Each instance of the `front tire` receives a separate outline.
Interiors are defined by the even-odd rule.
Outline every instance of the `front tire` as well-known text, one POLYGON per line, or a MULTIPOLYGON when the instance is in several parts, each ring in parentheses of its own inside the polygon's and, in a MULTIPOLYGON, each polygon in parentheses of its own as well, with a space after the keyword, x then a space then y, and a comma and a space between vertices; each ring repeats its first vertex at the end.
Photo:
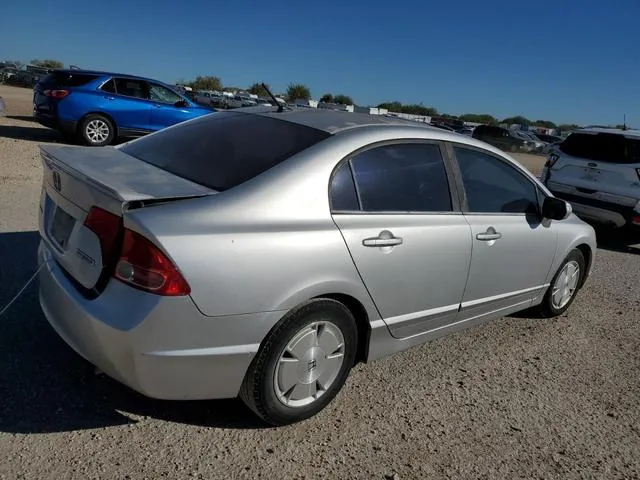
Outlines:
POLYGON ((98 147, 103 146, 110 145, 115 138, 115 127, 111 120, 104 115, 96 114, 90 114, 85 117, 80 126, 79 132, 82 142, 89 146, 94 146, 98 147))
POLYGON ((562 263, 554 276, 542 302, 537 309, 538 313, 544 318, 549 318, 556 317, 564 313, 570 306, 573 302, 582 283, 582 279, 586 273, 586 263, 583 253, 578 249, 573 249, 562 263))
POLYGON ((358 339, 355 321, 350 311, 340 302, 328 299, 313 299, 282 318, 267 337, 247 371, 239 396, 253 412, 266 422, 275 426, 293 423, 312 417, 325 408, 339 392, 344 384, 354 363, 358 339))

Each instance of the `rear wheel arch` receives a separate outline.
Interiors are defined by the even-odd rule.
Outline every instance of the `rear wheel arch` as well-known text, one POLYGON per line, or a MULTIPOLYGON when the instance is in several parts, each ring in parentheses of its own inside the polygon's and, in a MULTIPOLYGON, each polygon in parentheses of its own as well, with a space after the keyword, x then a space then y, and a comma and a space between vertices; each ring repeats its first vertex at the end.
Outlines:
POLYGON ((346 294, 334 293, 329 293, 314 297, 314 299, 329 299, 337 301, 344 305, 351 313, 356 322, 357 334, 357 342, 356 363, 365 362, 368 355, 369 341, 370 339, 371 327, 368 314, 365 307, 359 300, 352 296, 346 294))
MULTIPOLYGON (((280 319, 292 314, 314 300, 333 300, 339 302, 349 310, 355 320, 357 333, 357 342, 356 363, 365 362, 368 354, 371 327, 368 313, 363 303, 352 295, 341 293, 325 293, 312 296, 299 303, 285 312, 280 319)), ((269 330, 260 342, 260 349, 262 347, 271 333, 276 328, 278 321, 269 330)))

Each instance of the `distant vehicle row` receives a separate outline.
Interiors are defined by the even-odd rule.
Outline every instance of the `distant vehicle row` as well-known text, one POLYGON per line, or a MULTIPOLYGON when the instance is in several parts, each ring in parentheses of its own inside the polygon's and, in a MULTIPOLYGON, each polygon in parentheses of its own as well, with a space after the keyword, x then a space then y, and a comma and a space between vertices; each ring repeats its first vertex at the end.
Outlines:
POLYGON ((549 135, 538 134, 529 131, 513 130, 497 126, 489 125, 480 125, 475 128, 472 135, 472 137, 490 144, 505 151, 512 152, 545 152, 549 145, 555 143, 560 142, 561 138, 549 135))

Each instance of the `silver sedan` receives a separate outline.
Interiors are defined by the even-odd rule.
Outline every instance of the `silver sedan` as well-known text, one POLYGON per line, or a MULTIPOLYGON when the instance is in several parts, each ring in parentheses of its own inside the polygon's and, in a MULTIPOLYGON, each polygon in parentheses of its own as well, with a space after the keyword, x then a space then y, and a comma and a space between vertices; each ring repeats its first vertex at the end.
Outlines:
POLYGON ((546 318, 566 311, 592 271, 596 246, 594 230, 571 213, 570 205, 554 197, 538 180, 502 151, 469 137, 397 119, 323 110, 254 107, 240 111, 213 113, 115 147, 41 146, 44 174, 40 210, 40 304, 50 324, 73 349, 110 376, 149 397, 178 400, 240 397, 260 417, 274 426, 299 421, 320 412, 338 394, 355 362, 368 362, 476 324, 530 308, 546 318))

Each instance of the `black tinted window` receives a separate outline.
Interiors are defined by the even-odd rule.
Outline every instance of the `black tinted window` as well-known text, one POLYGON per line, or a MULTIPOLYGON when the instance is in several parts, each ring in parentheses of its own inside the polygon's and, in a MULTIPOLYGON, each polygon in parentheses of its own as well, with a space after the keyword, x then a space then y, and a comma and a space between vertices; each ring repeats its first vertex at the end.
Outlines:
POLYGON ((69 87, 75 87, 82 86, 98 78, 98 75, 81 73, 63 72, 52 72, 45 76, 41 81, 42 84, 49 86, 58 88, 69 87))
POLYGON ((295 154, 329 137, 329 133, 302 125, 267 117, 237 112, 218 112, 161 131, 151 136, 141 138, 122 147, 123 152, 177 175, 218 191, 229 189, 262 173, 295 154))
POLYGON ((148 99, 148 87, 146 82, 138 80, 133 79, 121 78, 116 78, 115 81, 116 88, 116 92, 120 95, 131 97, 144 99, 148 99))
POLYGON ((451 210, 451 199, 444 165, 438 146, 429 144, 399 144, 379 147, 363 152, 351 160, 362 207, 365 211, 428 212, 442 212, 451 210))
POLYGON ((571 133, 560 145, 560 150, 565 154, 590 160, 602 162, 623 163, 640 163, 640 140, 627 138, 619 134, 600 133, 596 134, 580 133, 571 133))
POLYGON ((350 166, 348 162, 343 162, 334 173, 331 183, 330 189, 331 207, 332 211, 354 211, 359 210, 359 204, 352 174, 350 166))
POLYGON ((111 79, 105 83, 101 88, 101 90, 102 90, 109 93, 116 93, 115 80, 111 79))
POLYGON ((463 183, 467 194, 469 212, 482 213, 537 213, 538 200, 535 185, 515 168, 500 160, 490 155, 473 150, 456 147, 455 152, 462 174, 463 183))

